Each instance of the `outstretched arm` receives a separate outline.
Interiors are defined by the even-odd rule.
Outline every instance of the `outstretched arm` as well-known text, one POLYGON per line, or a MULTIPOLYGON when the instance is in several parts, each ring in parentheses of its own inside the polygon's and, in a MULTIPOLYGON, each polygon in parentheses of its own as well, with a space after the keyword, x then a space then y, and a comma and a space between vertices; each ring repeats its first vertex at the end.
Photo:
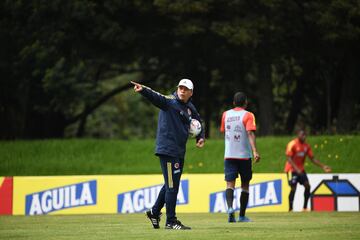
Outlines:
POLYGON ((139 93, 149 100, 152 104, 163 110, 166 110, 168 106, 168 104, 169 98, 155 91, 150 88, 133 81, 130 82, 134 85, 134 91, 139 93))
POLYGON ((313 157, 310 157, 311 162, 323 169, 324 172, 328 172, 327 173, 332 171, 332 169, 328 166, 322 163, 318 160, 313 157))
POLYGON ((140 84, 133 81, 129 81, 134 85, 134 90, 135 92, 139 92, 143 90, 143 86, 140 84))

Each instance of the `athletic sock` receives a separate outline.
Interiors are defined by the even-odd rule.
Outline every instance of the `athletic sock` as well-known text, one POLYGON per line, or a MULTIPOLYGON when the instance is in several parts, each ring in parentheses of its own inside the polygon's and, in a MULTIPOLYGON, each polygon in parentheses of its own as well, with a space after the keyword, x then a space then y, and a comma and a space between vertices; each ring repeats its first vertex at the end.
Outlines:
POLYGON ((230 188, 227 188, 225 194, 226 192, 226 200, 228 208, 229 209, 233 207, 234 190, 235 189, 230 188))
POLYGON ((247 207, 249 197, 249 193, 250 192, 242 190, 244 191, 241 192, 240 201, 240 217, 241 217, 245 216, 245 212, 247 207))
POLYGON ((304 196, 304 203, 303 208, 306 209, 307 209, 307 206, 310 195, 310 189, 305 189, 304 196))
POLYGON ((293 207, 293 203, 294 199, 295 191, 290 191, 289 198, 289 211, 292 211, 293 207))

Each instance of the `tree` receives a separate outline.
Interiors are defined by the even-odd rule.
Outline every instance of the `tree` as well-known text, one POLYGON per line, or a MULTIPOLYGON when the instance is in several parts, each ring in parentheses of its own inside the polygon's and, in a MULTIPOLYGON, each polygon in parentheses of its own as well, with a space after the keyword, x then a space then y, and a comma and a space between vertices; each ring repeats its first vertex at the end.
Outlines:
MULTIPOLYGON (((237 91, 245 91, 251 100, 250 109, 257 117, 261 135, 291 133, 297 125, 304 124, 313 131, 348 132, 356 128, 360 116, 359 99, 356 93, 359 75, 357 67, 360 61, 358 52, 360 8, 358 1, 334 0, 330 1, 284 1, 280 0, 230 1, 207 0, 203 1, 165 0, 149 2, 145 1, 124 1, 108 0, 101 2, 90 0, 77 0, 69 2, 55 1, 1 1, 0 6, 0 42, 4 47, 0 58, 1 79, 0 114, 1 138, 40 138, 63 137, 65 129, 70 125, 78 125, 75 134, 80 137, 86 135, 89 116, 92 122, 95 115, 105 121, 114 113, 114 109, 106 111, 110 116, 102 116, 93 113, 118 94, 132 87, 124 76, 132 76, 162 92, 169 92, 182 77, 192 78, 195 84, 194 100, 206 122, 206 136, 211 135, 210 130, 218 127, 221 112, 231 106, 233 94, 237 91)), ((126 106, 132 103, 119 96, 116 101, 125 101, 117 106, 126 106)))

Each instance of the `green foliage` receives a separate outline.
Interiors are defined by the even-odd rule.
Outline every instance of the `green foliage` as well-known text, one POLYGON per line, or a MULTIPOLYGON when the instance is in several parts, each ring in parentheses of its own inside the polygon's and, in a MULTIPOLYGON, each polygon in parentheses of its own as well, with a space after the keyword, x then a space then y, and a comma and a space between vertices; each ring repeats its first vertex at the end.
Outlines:
POLYGON ((51 102, 49 104, 48 108, 63 113, 68 117, 80 112, 85 102, 91 101, 94 97, 93 84, 88 81, 87 68, 83 61, 73 65, 66 62, 66 59, 62 58, 55 63, 54 68, 47 69, 43 81, 44 92, 52 96, 51 102))
MULTIPOLYGON (((121 140, 74 140, 19 141, 0 142, 0 166, 0 176, 37 175, 76 175, 109 174, 146 174, 161 173, 158 159, 154 154, 155 140, 133 140, 129 141, 121 140)), ((315 157, 332 168, 334 173, 360 173, 360 162, 358 161, 360 136, 312 136, 307 138, 312 147, 315 157)), ((223 165, 224 143, 223 139, 215 140, 207 140, 204 148, 200 149, 196 148, 194 139, 189 139, 187 149, 184 173, 223 173, 223 165)), ((292 137, 264 137, 257 139, 258 150, 261 156, 261 162, 253 166, 254 173, 279 173, 283 172, 285 161, 285 147, 292 137)), ((308 173, 321 173, 322 170, 307 160, 306 169, 308 173)))
MULTIPOLYGON (((89 116, 87 120, 87 128, 84 134, 84 137, 89 137, 121 139, 145 139, 154 138, 156 133, 157 119, 159 110, 143 99, 141 95, 133 92, 133 90, 129 90, 112 98, 108 103, 101 106, 98 110, 91 114, 89 116)), ((67 134, 68 137, 74 136, 78 124, 74 124, 74 126, 70 126, 73 130, 70 129, 67 134)))
POLYGON ((175 231, 165 230, 163 222, 161 220, 161 229, 157 230, 153 229, 150 223, 143 214, 80 215, 62 216, 57 215, 39 216, 0 216, 0 236, 4 239, 23 238, 30 239, 77 239, 81 240, 96 239, 143 239, 147 238, 160 239, 202 239, 206 240, 211 239, 264 239, 268 238, 273 239, 304 239, 310 237, 314 240, 329 239, 327 240, 346 239, 358 239, 360 236, 360 215, 356 213, 324 212, 314 212, 310 213, 249 213, 248 216, 255 222, 247 223, 238 223, 228 224, 226 214, 216 213, 182 213, 178 214, 179 219, 185 224, 192 227, 192 231, 175 231))
MULTIPOLYGON (((2 72, 0 97, 1 103, 0 114, 5 117, 0 120, 1 138, 60 138, 73 131, 77 136, 99 135, 126 138, 130 135, 144 136, 143 130, 139 131, 130 129, 119 130, 116 126, 121 120, 114 115, 123 115, 146 119, 150 113, 135 117, 125 106, 132 104, 130 98, 107 100, 126 90, 126 83, 120 81, 115 85, 113 80, 131 73, 139 77, 133 80, 144 80, 157 90, 167 90, 174 87, 179 79, 185 77, 193 79, 195 83, 194 101, 205 119, 207 125, 218 121, 221 110, 231 106, 231 96, 238 90, 245 91, 252 98, 255 115, 259 116, 260 134, 289 134, 296 124, 302 123, 315 132, 357 132, 359 127, 359 99, 356 91, 360 74, 357 67, 360 63, 358 42, 360 34, 359 21, 360 13, 358 1, 285 1, 281 0, 221 1, 158 0, 154 1, 97 1, 89 0, 59 1, 31 1, 1 1, 0 6, 0 40, 3 47, 0 63, 2 72), (106 134, 93 133, 93 121, 106 134), (69 126, 74 128, 74 121, 79 130, 68 131, 69 126)), ((136 122, 135 118, 128 122, 136 122)))

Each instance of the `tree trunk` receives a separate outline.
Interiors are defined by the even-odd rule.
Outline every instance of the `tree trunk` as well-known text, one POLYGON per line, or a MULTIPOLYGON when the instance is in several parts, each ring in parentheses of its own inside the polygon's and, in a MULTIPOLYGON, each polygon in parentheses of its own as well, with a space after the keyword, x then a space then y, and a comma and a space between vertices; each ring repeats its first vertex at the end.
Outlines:
POLYGON ((85 128, 87 120, 87 116, 89 116, 84 114, 81 118, 80 121, 79 125, 77 130, 76 137, 83 137, 85 132, 85 128))
POLYGON ((346 73, 343 77, 340 96, 340 101, 339 105, 337 127, 338 133, 343 133, 350 132, 355 129, 358 119, 354 118, 356 112, 355 109, 357 104, 359 104, 360 100, 358 93, 360 86, 359 80, 360 78, 359 60, 354 57, 360 56, 354 52, 352 52, 349 57, 347 62, 348 62, 347 66, 346 73))
POLYGON ((304 97, 304 93, 303 95, 304 89, 304 82, 303 77, 299 77, 301 78, 298 78, 296 83, 296 87, 292 96, 291 103, 291 107, 287 120, 286 125, 286 129, 288 134, 293 134, 293 133, 298 116, 301 111, 303 103, 304 97))
MULTIPOLYGON (((272 90, 273 90, 271 75, 271 66, 270 62, 266 61, 260 61, 260 64, 258 68, 259 74, 258 86, 259 92, 258 91, 259 105, 259 110, 258 114, 259 118, 259 134, 264 136, 273 134, 274 115, 273 114, 273 94, 272 90)), ((264 58, 261 59, 264 60, 264 58)))

